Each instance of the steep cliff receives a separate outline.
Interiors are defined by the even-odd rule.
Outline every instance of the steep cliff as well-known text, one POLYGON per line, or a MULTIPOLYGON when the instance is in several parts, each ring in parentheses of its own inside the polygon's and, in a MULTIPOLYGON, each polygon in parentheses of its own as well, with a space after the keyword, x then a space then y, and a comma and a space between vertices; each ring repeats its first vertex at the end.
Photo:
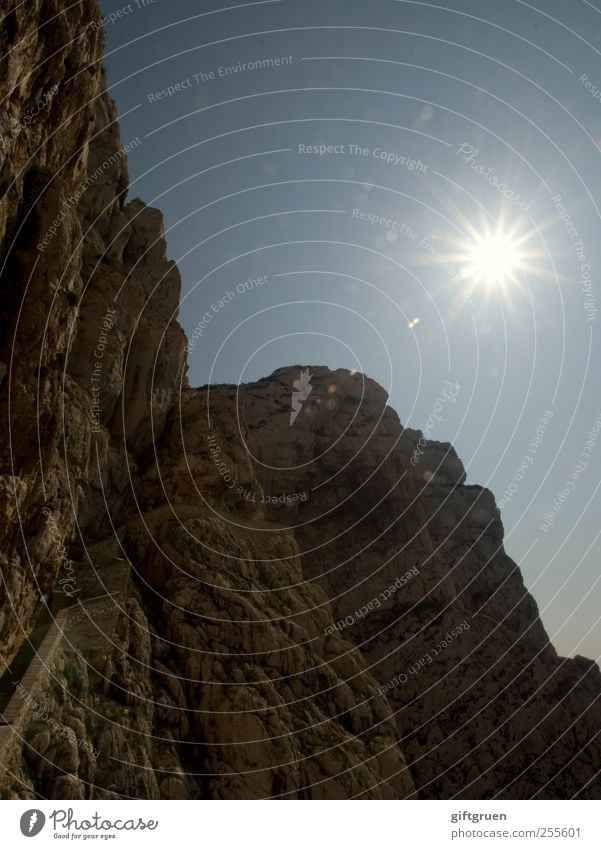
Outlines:
MULTIPOLYGON (((291 524, 300 551, 303 575, 324 587, 334 612, 335 633, 358 647, 394 711, 400 743, 420 798, 569 797, 577 794, 595 797, 599 790, 600 669, 588 660, 558 658, 543 628, 534 599, 525 590, 519 568, 503 551, 503 529, 492 493, 478 486, 465 486, 465 472, 451 445, 424 441, 421 432, 403 429, 383 390, 361 375, 311 367, 312 391, 291 428, 287 408, 300 367, 280 370, 266 380, 240 389, 240 401, 249 430, 248 448, 256 459, 263 489, 279 499, 269 501, 268 517, 291 524), (309 498, 282 506, 280 495, 303 490, 309 498)), ((453 384, 447 390, 449 403, 453 403, 453 384)))
POLYGON ((0 794, 6 798, 388 798, 599 797, 601 674, 591 661, 557 658, 517 568, 502 550, 503 529, 490 492, 465 485, 463 467, 452 449, 403 429, 382 388, 361 375, 309 366, 310 392, 296 389, 303 367, 286 368, 255 384, 192 389, 186 379, 186 339, 176 319, 181 286, 177 267, 167 259, 161 214, 128 198, 127 155, 141 140, 122 140, 101 70, 103 46, 95 4, 37 0, 22 5, 0 0, 6 24, 2 32, 0 258, 0 417, 5 438, 0 448, 0 713, 0 794))

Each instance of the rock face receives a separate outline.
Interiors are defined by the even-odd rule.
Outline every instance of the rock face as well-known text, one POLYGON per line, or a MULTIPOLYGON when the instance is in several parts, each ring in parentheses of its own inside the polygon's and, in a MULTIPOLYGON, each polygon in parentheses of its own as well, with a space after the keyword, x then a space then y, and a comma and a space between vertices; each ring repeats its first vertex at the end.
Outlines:
POLYGON ((420 432, 404 430, 387 403, 384 391, 361 375, 310 367, 312 391, 291 428, 287 411, 295 380, 307 366, 281 370, 265 380, 240 389, 240 401, 249 430, 248 442, 264 492, 270 494, 267 517, 292 525, 305 577, 323 587, 333 607, 336 634, 357 645, 394 711, 401 746, 420 798, 507 798, 598 796, 600 751, 596 733, 600 726, 599 669, 591 662, 558 658, 539 619, 536 604, 524 587, 519 569, 503 551, 503 527, 491 492, 477 486, 466 486, 464 469, 451 446, 429 442, 420 454, 420 432), (286 494, 307 491, 308 499, 289 502, 286 494))
POLYGON ((103 46, 94 3, 0 2, 3 17, 1 93, 6 109, 0 149, 2 188, 0 207, 0 412, 5 439, 0 450, 0 677, 0 710, 11 720, 0 727, 0 795, 5 798, 515 798, 599 798, 601 674, 592 661, 559 659, 549 642, 517 567, 504 553, 502 524, 490 492, 465 485, 463 466, 450 446, 420 441, 421 433, 403 429, 382 388, 361 375, 306 366, 282 369, 253 385, 191 389, 186 379, 185 337, 177 322, 179 271, 166 257, 161 215, 138 200, 129 201, 126 154, 100 68, 103 46), (28 678, 28 637, 45 659, 28 678), (58 639, 41 641, 52 619, 62 624, 58 639))

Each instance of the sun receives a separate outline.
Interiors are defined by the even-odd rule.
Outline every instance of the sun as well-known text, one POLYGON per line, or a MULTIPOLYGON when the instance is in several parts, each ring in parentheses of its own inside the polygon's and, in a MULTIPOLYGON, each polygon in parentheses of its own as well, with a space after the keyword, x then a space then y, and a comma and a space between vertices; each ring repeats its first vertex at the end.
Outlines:
POLYGON ((474 238, 472 243, 468 245, 464 258, 465 262, 464 275, 472 280, 476 284, 482 284, 488 287, 505 286, 510 282, 514 282, 518 274, 525 264, 518 240, 506 233, 496 232, 478 236, 474 238))
POLYGON ((421 262, 427 265, 441 265, 452 278, 457 302, 453 315, 460 315, 466 305, 473 303, 483 304, 500 300, 504 306, 519 309, 524 298, 530 298, 530 286, 533 281, 551 279, 548 249, 540 246, 541 230, 534 222, 512 216, 501 210, 498 216, 469 216, 451 201, 449 210, 456 222, 451 233, 434 227, 426 241, 431 249, 421 262))

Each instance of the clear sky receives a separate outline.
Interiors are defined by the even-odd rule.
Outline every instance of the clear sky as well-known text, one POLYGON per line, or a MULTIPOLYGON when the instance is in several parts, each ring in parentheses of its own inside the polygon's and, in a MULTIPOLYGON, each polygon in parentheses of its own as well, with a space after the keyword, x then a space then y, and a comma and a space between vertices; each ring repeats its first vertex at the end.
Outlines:
POLYGON ((446 406, 430 437, 453 443, 466 466, 469 482, 489 486, 501 505, 508 553, 518 561, 555 645, 562 654, 601 655, 600 491, 601 477, 601 397, 598 372, 601 247, 601 3, 584 0, 447 0, 437 4, 391 0, 272 0, 250 3, 174 0, 104 0, 108 78, 119 111, 123 143, 142 139, 129 155, 131 193, 164 211, 169 254, 184 277, 180 321, 195 344, 189 355, 191 383, 254 381, 281 366, 300 363, 359 369, 385 385, 404 425, 423 428, 447 379, 459 383, 457 402, 446 406))

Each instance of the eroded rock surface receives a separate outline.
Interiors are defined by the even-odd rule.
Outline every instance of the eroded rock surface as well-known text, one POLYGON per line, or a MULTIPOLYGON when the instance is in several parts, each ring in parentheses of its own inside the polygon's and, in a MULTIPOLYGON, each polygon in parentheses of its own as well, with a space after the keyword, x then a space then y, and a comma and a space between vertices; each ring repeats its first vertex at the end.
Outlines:
POLYGON ((127 156, 101 70, 103 47, 96 4, 36 0, 23 4, 0 0, 8 25, 3 29, 0 92, 5 110, 0 156, 3 194, 0 204, 0 417, 5 438, 0 449, 0 652, 9 690, 21 680, 25 641, 46 615, 71 606, 62 641, 29 691, 17 728, 0 727, 0 794, 6 798, 385 798, 598 797, 601 674, 589 660, 557 658, 515 564, 503 553, 501 521, 489 491, 465 485, 463 466, 450 446, 431 442, 413 463, 420 433, 403 429, 382 388, 362 375, 310 366, 312 389, 291 425, 291 400, 301 367, 283 369, 251 386, 192 389, 186 379, 185 337, 176 319, 181 286, 177 267, 167 258, 161 214, 128 197, 127 156))

